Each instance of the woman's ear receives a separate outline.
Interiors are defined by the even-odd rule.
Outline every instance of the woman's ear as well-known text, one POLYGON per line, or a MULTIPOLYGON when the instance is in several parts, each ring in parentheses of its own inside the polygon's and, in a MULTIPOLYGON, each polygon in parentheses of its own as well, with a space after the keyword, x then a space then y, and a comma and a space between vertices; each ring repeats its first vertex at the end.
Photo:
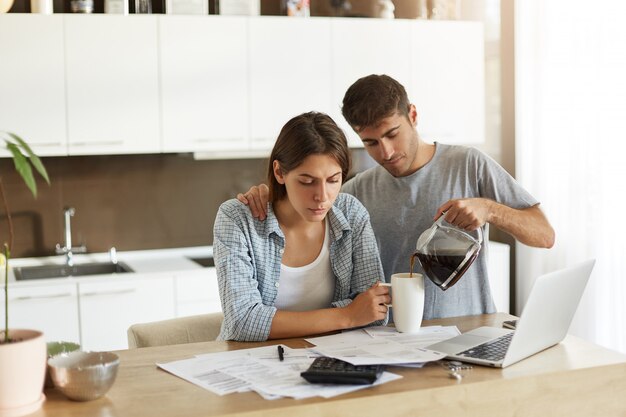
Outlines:
POLYGON ((279 184, 285 184, 285 182, 281 168, 279 163, 276 159, 273 162, 273 172, 276 179, 279 184))

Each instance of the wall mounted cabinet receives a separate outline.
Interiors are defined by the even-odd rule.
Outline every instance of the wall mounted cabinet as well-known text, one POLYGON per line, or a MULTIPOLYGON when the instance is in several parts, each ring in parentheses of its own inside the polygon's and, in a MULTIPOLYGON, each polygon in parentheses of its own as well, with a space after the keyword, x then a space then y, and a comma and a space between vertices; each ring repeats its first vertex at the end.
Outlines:
POLYGON ((304 19, 287 19, 280 17, 264 17, 249 20, 250 27, 248 44, 250 57, 250 149, 265 149, 270 151, 282 127, 286 121, 299 114, 313 110, 329 113, 331 109, 331 57, 328 51, 331 45, 330 18, 304 19))
POLYGON ((65 15, 66 68, 69 153, 73 155, 102 154, 160 153, 160 124, 158 70, 157 23, 153 16, 119 16, 103 15, 97 16, 65 15))
MULTIPOLYGON (((9 130, 27 139, 35 152, 42 156, 58 156, 67 155, 67 144, 64 47, 63 17, 59 15, 49 16, 39 15, 14 14, 0 16, 0 130, 9 130)), ((0 156, 8 156, 8 151, 2 149, 0 156)))
POLYGON ((214 16, 167 16, 159 18, 159 28, 163 138, 163 152, 188 152, 222 150, 244 150, 248 148, 248 68, 247 39, 248 22, 246 18, 214 16))
POLYGON ((410 64, 411 38, 411 28, 416 22, 405 20, 359 19, 333 19, 332 24, 332 96, 333 106, 331 115, 347 134, 349 144, 353 147, 363 147, 361 140, 347 123, 341 114, 341 107, 344 95, 349 86, 359 78, 372 74, 386 74, 396 79, 408 88, 410 80, 411 69, 410 64))
POLYGON ((434 21, 427 24, 411 24, 411 79, 408 87, 411 100, 415 103, 418 111, 418 130, 423 138, 430 141, 436 140, 444 143, 463 144, 483 143, 485 132, 485 90, 484 49, 483 32, 477 28, 475 22, 434 21))
POLYGON ((23 135, 41 155, 68 155, 179 152, 229 153, 251 152, 261 156, 270 150, 281 127, 290 117, 312 109, 329 113, 347 133, 351 146, 362 147, 360 139, 343 120, 340 108, 345 91, 356 79, 372 73, 386 73, 403 82, 418 110, 418 130, 424 138, 452 144, 472 144, 484 141, 484 53, 482 24, 478 22, 321 18, 312 18, 143 15, 48 15, 0 15, 0 127, 23 135))

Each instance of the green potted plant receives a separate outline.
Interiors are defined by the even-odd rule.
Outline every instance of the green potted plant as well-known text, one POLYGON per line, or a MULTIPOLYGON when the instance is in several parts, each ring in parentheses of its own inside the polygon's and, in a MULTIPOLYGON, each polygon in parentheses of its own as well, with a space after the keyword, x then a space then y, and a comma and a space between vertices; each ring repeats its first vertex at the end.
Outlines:
MULTIPOLYGON (((4 267, 5 319, 4 330, 0 332, 0 415, 18 416, 30 413, 38 409, 44 400, 43 389, 46 365, 46 346, 43 333, 34 330, 18 329, 9 329, 8 300, 8 291, 9 263, 13 241, 13 225, 3 182, 0 175, 0 206, 6 214, 8 229, 8 240, 3 243, 0 258, 4 267)), ((33 167, 49 185, 49 177, 41 161, 22 138, 12 133, 0 131, 0 137, 4 142, 6 148, 10 153, 16 171, 21 177, 32 194, 36 198, 38 192, 33 167)))

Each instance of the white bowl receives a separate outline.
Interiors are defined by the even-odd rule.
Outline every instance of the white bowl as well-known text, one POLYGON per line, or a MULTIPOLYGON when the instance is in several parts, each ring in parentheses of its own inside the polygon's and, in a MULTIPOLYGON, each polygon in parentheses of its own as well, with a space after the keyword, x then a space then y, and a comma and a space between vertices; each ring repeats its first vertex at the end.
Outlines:
POLYGON ((108 352, 92 352, 74 351, 69 353, 63 353, 49 359, 48 364, 54 386, 70 399, 78 401, 86 401, 96 399, 104 395, 111 387, 116 377, 119 364, 119 358, 116 354, 108 352))

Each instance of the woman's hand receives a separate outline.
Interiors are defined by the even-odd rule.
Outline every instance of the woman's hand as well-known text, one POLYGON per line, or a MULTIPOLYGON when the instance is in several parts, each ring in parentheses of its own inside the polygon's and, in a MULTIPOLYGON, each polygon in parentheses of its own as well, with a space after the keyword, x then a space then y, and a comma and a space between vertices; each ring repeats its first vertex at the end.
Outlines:
POLYGON ((391 303, 391 297, 389 294, 389 287, 380 286, 378 282, 364 292, 359 294, 349 305, 345 307, 347 313, 351 324, 350 327, 356 327, 363 326, 378 320, 385 320, 388 308, 385 304, 391 303))

